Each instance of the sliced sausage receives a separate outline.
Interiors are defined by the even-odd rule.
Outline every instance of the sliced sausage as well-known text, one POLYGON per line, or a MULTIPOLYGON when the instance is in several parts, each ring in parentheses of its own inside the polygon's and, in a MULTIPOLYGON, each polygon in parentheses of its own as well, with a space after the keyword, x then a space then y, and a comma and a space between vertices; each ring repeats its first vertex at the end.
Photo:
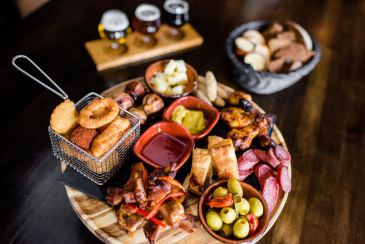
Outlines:
POLYGON ((289 167, 289 166, 291 162, 291 157, 290 153, 283 147, 281 146, 277 146, 274 148, 274 152, 277 158, 284 166, 289 167))
POLYGON ((275 149, 271 148, 266 152, 266 160, 267 160, 266 162, 270 164, 273 168, 275 168, 279 165, 280 165, 281 162, 279 160, 276 156, 274 152, 274 150, 275 149))
POLYGON ((252 168, 260 161, 259 159, 253 151, 254 150, 248 150, 242 154, 238 159, 238 166, 239 170, 247 170, 252 168))
POLYGON ((263 183, 262 192, 263 197, 265 200, 268 206, 269 212, 270 212, 274 209, 278 199, 279 191, 279 185, 275 177, 273 176, 268 176, 263 183))
POLYGON ((266 159, 266 152, 262 150, 258 149, 252 149, 252 150, 260 161, 264 162, 268 161, 266 159))
POLYGON ((249 168, 251 169, 241 170, 239 168, 239 180, 242 181, 244 180, 250 175, 254 172, 254 168, 249 168))
POLYGON ((284 192, 290 192, 291 188, 291 180, 289 174, 288 168, 282 164, 280 164, 277 169, 277 178, 280 186, 284 192))

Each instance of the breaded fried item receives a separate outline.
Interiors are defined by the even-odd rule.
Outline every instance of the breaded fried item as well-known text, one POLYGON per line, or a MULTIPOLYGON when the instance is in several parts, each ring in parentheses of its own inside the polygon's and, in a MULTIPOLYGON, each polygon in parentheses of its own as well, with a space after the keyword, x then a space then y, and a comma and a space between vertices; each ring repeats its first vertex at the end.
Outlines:
POLYGON ((50 124, 51 128, 56 132, 61 135, 70 133, 77 125, 77 120, 78 114, 76 108, 74 104, 71 100, 68 99, 61 103, 54 109, 52 115, 51 113, 50 124))
POLYGON ((223 140, 225 139, 223 138, 218 136, 212 135, 213 136, 208 136, 208 144, 207 148, 209 149, 215 145, 216 144, 222 141, 223 140))
POLYGON ((128 119, 122 118, 120 116, 116 116, 118 117, 112 121, 104 130, 100 135, 95 138, 92 144, 91 151, 93 156, 96 157, 100 157, 103 155, 114 146, 123 135, 130 127, 130 123, 128 119))
POLYGON ((203 191, 205 187, 206 186, 210 184, 211 184, 212 172, 212 160, 208 150, 204 149, 196 148, 197 149, 193 149, 192 158, 192 163, 189 184, 189 190, 194 193, 200 195, 203 191))
POLYGON ((219 180, 232 178, 233 177, 237 179, 238 179, 239 176, 237 160, 235 153, 235 149, 234 147, 231 139, 225 139, 212 147, 208 150, 213 160, 213 165, 217 173, 218 177, 219 180))
POLYGON ((93 140, 99 133, 94 129, 90 129, 79 126, 72 131, 70 138, 70 141, 78 146, 83 149, 86 150, 90 149, 91 144, 93 140))

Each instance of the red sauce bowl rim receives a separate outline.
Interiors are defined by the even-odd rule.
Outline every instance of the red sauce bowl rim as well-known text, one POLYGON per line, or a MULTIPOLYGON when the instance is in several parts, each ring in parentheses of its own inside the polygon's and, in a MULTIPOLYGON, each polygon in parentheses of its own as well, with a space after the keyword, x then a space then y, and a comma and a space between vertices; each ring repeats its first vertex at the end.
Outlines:
MULTIPOLYGON (((140 159, 144 162, 156 168, 160 168, 163 167, 159 165, 153 161, 149 159, 142 154, 143 147, 147 144, 141 145, 141 139, 149 135, 147 134, 152 132, 150 131, 154 131, 156 127, 161 127, 161 125, 164 125, 169 126, 169 125, 177 127, 183 131, 183 133, 189 141, 190 142, 188 146, 186 151, 174 169, 176 171, 182 167, 186 162, 189 158, 195 145, 195 142, 191 135, 191 133, 183 126, 173 122, 166 121, 162 121, 156 123, 147 129, 140 137, 136 142, 133 147, 134 154, 140 159), (138 148, 142 148, 139 151, 138 148)), ((177 138, 175 136, 170 134, 163 130, 160 131, 149 136, 151 139, 159 133, 163 133, 163 132, 175 138, 177 138)))

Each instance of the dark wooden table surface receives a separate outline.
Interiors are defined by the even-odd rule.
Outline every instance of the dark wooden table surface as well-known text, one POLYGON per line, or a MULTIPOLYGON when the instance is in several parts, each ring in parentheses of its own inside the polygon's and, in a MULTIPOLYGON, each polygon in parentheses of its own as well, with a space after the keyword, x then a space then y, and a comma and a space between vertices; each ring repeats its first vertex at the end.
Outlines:
MULTIPOLYGON (((365 82, 364 78, 365 50, 364 19, 365 5, 363 1, 328 0, 324 1, 313 0, 217 1, 190 1, 192 23, 206 39, 204 45, 200 48, 171 57, 184 59, 202 73, 212 69, 219 79, 234 86, 229 65, 224 49, 224 41, 230 30, 243 22, 260 19, 294 20, 300 23, 320 42, 323 56, 319 64, 311 74, 289 89, 269 96, 254 95, 254 99, 267 111, 278 115, 277 124, 282 131, 293 157, 293 188, 286 205, 276 224, 260 243, 365 243, 365 82)), ((98 239, 91 234, 74 213, 67 198, 64 187, 55 180, 60 173, 60 165, 52 155, 47 129, 50 113, 61 100, 15 71, 10 65, 11 56, 21 53, 28 54, 47 71, 68 93, 75 101, 90 91, 100 92, 118 82, 142 75, 148 63, 99 74, 82 44, 86 41, 97 38, 96 28, 102 12, 111 8, 119 8, 131 15, 139 1, 93 1, 53 0, 38 11, 1 34, 0 45, 1 136, 0 173, 1 188, 0 215, 0 243, 99 243, 98 239)), ((163 1, 156 1, 160 7, 163 1)))

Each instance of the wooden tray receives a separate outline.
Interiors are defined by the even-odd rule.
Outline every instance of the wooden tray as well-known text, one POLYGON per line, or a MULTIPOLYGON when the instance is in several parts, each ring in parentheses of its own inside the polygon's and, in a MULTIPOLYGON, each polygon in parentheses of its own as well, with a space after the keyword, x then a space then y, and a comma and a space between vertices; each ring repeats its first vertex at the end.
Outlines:
MULTIPOLYGON (((87 196, 81 192, 67 186, 65 186, 67 195, 73 208, 80 219, 92 233, 98 237, 102 241, 106 243, 149 243, 144 235, 142 228, 138 230, 133 234, 129 234, 118 225, 114 209, 103 202, 94 199, 87 196)), ((191 234, 179 229, 165 229, 160 235, 157 241, 159 243, 185 243, 189 242, 189 244, 200 243, 220 243, 212 237, 202 227, 191 234)), ((287 200, 288 194, 280 190, 278 201, 274 209, 271 213, 268 228, 261 238, 267 233, 274 224, 279 216, 287 200)), ((189 192, 184 202, 185 212, 190 213, 198 216, 197 209, 199 197, 189 192)), ((287 149, 285 141, 279 129, 275 124, 272 136, 273 140, 279 145, 281 145, 287 149)), ((115 86, 103 92, 102 95, 106 95, 111 94, 117 91, 124 90, 125 84, 131 81, 126 81, 115 86)), ((189 176, 187 176, 183 184, 186 189, 188 186, 189 176)), ((253 103, 254 107, 261 112, 265 112, 257 104, 253 103)), ((143 77, 132 80, 143 81, 143 77)), ((291 166, 289 166, 289 173, 291 177, 291 166)))
POLYGON ((156 35, 158 42, 154 47, 149 48, 141 47, 135 44, 136 37, 137 33, 133 33, 129 36, 127 38, 128 51, 122 55, 109 49, 106 41, 100 39, 86 42, 85 46, 93 60, 98 71, 124 66, 144 60, 148 60, 153 58, 199 46, 203 43, 203 39, 195 29, 190 24, 186 24, 181 28, 185 33, 185 37, 180 40, 173 40, 166 37, 166 33, 169 27, 167 25, 163 24, 156 35))

